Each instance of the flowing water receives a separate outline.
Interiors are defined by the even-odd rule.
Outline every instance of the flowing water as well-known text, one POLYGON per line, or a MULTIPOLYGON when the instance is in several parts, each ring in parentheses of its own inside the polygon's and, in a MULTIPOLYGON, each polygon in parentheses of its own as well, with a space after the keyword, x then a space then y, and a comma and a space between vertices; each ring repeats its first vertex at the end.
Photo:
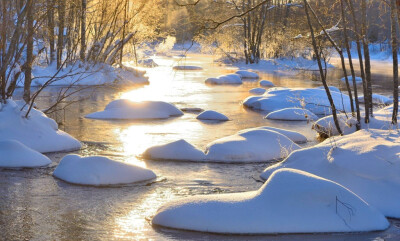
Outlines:
MULTIPOLYGON (((185 58, 155 57, 155 61, 161 66, 147 70, 150 81, 149 85, 126 88, 97 88, 93 90, 86 90, 79 93, 81 99, 53 117, 60 123, 60 127, 84 143, 83 149, 75 153, 82 155, 101 155, 153 169, 158 177, 155 181, 114 187, 95 187, 72 185, 52 177, 52 173, 60 159, 68 153, 53 153, 48 155, 53 161, 53 165, 44 169, 0 170, 0 239, 9 240, 27 239, 32 240, 113 240, 117 239, 144 240, 329 240, 400 240, 400 221, 393 220, 390 228, 386 231, 354 234, 313 234, 253 236, 230 236, 181 231, 152 227, 150 220, 160 206, 172 199, 193 195, 221 193, 243 192, 258 189, 262 184, 259 180, 259 174, 271 163, 255 164, 228 164, 155 161, 142 159, 139 155, 148 147, 180 139, 184 139, 202 149, 211 141, 235 133, 239 130, 252 127, 268 125, 298 131, 306 135, 310 141, 302 146, 310 146, 317 143, 315 132, 311 130, 311 123, 283 121, 274 121, 263 119, 265 113, 256 112, 243 108, 241 102, 249 95, 248 90, 257 86, 257 81, 249 81, 240 86, 210 86, 203 84, 206 78, 234 72, 237 69, 213 63, 212 56, 192 54, 185 58), (151 100, 160 100, 170 102, 179 107, 195 107, 215 110, 225 114, 232 120, 224 123, 203 122, 196 120, 196 114, 187 113, 183 116, 166 120, 128 121, 107 121, 84 119, 86 114, 103 109, 109 102, 119 98, 126 98, 134 101, 151 100), (173 71, 171 66, 176 63, 200 66, 205 69, 201 71, 173 71)), ((260 73, 262 79, 272 80, 277 86, 294 87, 310 87, 321 86, 320 82, 312 81, 309 73, 291 74, 286 76, 264 73, 260 73)), ((374 76, 374 85, 378 93, 390 94, 390 78, 382 73, 374 76)), ((53 87, 43 93, 38 102, 39 107, 45 106, 52 102, 59 88, 53 87)), ((340 71, 330 71, 330 84, 339 85, 340 71)))

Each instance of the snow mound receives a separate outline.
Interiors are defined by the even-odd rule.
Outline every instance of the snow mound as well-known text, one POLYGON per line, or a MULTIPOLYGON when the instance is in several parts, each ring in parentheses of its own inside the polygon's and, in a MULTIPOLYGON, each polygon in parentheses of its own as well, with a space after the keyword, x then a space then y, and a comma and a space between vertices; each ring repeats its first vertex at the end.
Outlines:
POLYGON ((159 66, 158 65, 153 59, 149 58, 147 59, 143 59, 138 61, 138 64, 145 67, 151 67, 149 68, 155 67, 159 66))
POLYGON ((212 110, 208 110, 199 114, 196 118, 196 119, 203 120, 213 120, 224 121, 228 121, 229 119, 228 117, 223 114, 220 113, 212 110))
POLYGON ((275 131, 264 129, 250 129, 241 131, 236 134, 216 140, 208 144, 205 151, 208 160, 216 162, 263 162, 270 161, 286 157, 291 152, 294 150, 300 149, 300 147, 287 137, 275 131))
POLYGON ((183 66, 174 66, 173 69, 176 70, 203 70, 203 68, 199 66, 190 66, 187 65, 183 66))
POLYGON ((108 185, 125 184, 149 180, 156 178, 156 176, 153 171, 140 167, 126 163, 112 160, 106 157, 100 156, 82 157, 78 155, 67 155, 62 159, 57 167, 54 171, 53 175, 58 178, 67 182, 75 184, 100 186, 103 185, 108 185))
POLYGON ((264 88, 254 88, 250 90, 249 89, 249 93, 253 94, 260 95, 264 94, 266 91, 264 88))
POLYGON ((241 76, 241 78, 248 79, 258 79, 259 77, 259 75, 257 73, 243 70, 240 70, 235 73, 241 76))
POLYGON ((301 133, 284 129, 282 129, 274 127, 266 126, 264 126, 260 127, 246 129, 239 132, 245 132, 251 130, 259 130, 257 129, 270 130, 275 131, 283 135, 284 135, 294 142, 297 143, 303 143, 307 142, 307 138, 303 135, 301 133))
MULTIPOLYGON (((305 108, 317 115, 327 114, 331 113, 330 105, 324 90, 313 88, 271 88, 262 96, 251 96, 244 100, 243 104, 247 107, 259 110, 270 112, 286 108, 305 108)), ((339 92, 330 92, 334 101, 337 110, 342 111, 344 110, 348 112, 351 111, 350 101, 348 96, 339 92)))
MULTIPOLYGON (((341 93, 339 92, 341 92, 340 89, 334 86, 328 86, 329 89, 332 93, 332 91, 337 92, 341 93)), ((316 87, 316 89, 320 89, 325 90, 324 86, 318 86, 320 87, 316 87)))
POLYGON ((2 140, 0 143, 0 168, 30 168, 46 166, 51 164, 51 160, 37 151, 33 150, 19 142, 15 140, 2 140))
POLYGON ((400 135, 395 131, 375 130, 372 129, 368 130, 361 130, 349 135, 331 138, 313 147, 294 152, 282 162, 267 168, 261 175, 262 179, 266 179, 276 170, 282 168, 293 168, 305 171, 329 179, 346 187, 382 212, 385 216, 400 218, 400 175, 400 135))
MULTIPOLYGON (((33 87, 46 85, 55 86, 94 86, 116 84, 148 84, 148 78, 144 76, 145 71, 140 71, 134 68, 125 66, 112 66, 99 63, 93 66, 77 61, 76 64, 64 66, 59 72, 55 63, 47 66, 34 66, 32 72, 33 77, 31 85, 33 87)), ((22 77, 17 84, 18 87, 24 87, 24 80, 22 77)))
MULTIPOLYGON (((357 76, 355 78, 356 83, 362 83, 362 78, 357 76)), ((353 79, 352 76, 347 76, 348 80, 350 84, 353 83, 353 79)), ((342 76, 341 81, 344 82, 346 81, 344 76, 343 78, 342 76)))
POLYGON ((311 121, 316 120, 319 118, 317 116, 310 111, 306 109, 296 108, 286 108, 279 110, 270 113, 264 118, 269 119, 278 120, 299 121, 311 121))
POLYGON ((133 102, 129 100, 125 99, 119 99, 111 102, 105 107, 104 111, 96 112, 89 114, 85 116, 86 118, 99 119, 165 119, 169 118, 173 116, 179 116, 183 115, 183 112, 170 103, 159 101, 153 101, 133 102))
POLYGON ((259 83, 260 86, 267 87, 274 87, 275 86, 271 81, 265 80, 261 80, 259 83))
POLYGON ((283 169, 273 173, 266 183, 257 191, 230 194, 202 195, 175 200, 161 207, 152 220, 152 224, 176 229, 227 234, 261 234, 294 233, 339 232, 353 232, 383 230, 389 227, 389 223, 384 216, 353 193, 339 184, 305 172, 291 169, 283 169))
POLYGON ((0 127, 0 140, 5 140, 12 139, 20 142, 26 146, 36 151, 43 153, 49 152, 70 151, 81 149, 81 143, 70 135, 58 129, 58 125, 54 120, 47 117, 44 113, 39 110, 32 108, 27 119, 25 116, 28 108, 27 106, 23 107, 25 103, 24 101, 15 101, 8 99, 6 104, 1 105, 0 114, 0 118, 1 122, 0 127))
MULTIPOLYGON (((365 125, 365 119, 362 115, 360 120, 362 129, 373 129, 388 130, 397 129, 391 122, 392 113, 393 109, 393 104, 384 108, 374 112, 374 116, 369 118, 369 123, 365 125)), ((320 134, 324 136, 330 136, 339 135, 334 123, 332 114, 331 115, 321 118, 314 123, 312 128, 316 130, 320 134)), ((337 115, 339 124, 343 134, 348 134, 356 132, 356 126, 357 122, 356 118, 346 114, 342 113, 337 115)), ((400 116, 397 117, 400 119, 400 116)))
POLYGON ((218 85, 223 85, 225 84, 230 85, 234 85, 238 84, 239 85, 243 83, 241 78, 240 75, 234 74, 230 74, 226 75, 220 76, 216 78, 210 78, 206 79, 205 83, 209 84, 218 85))
POLYGON ((159 160, 170 160, 193 161, 204 161, 206 158, 205 154, 200 150, 186 141, 182 139, 177 141, 162 145, 152 147, 148 148, 143 154, 143 157, 150 159, 159 160))
MULTIPOLYGON (((388 97, 382 95, 376 94, 372 94, 372 103, 378 105, 389 105, 393 103, 393 99, 391 99, 388 97)), ((360 103, 364 103, 364 96, 358 96, 358 99, 360 103)))

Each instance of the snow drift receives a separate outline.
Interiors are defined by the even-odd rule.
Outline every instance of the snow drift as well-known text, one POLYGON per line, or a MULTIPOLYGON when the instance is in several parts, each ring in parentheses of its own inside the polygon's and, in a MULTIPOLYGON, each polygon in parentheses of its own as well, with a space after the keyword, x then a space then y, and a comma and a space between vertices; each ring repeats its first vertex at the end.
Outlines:
POLYGON ((47 157, 37 151, 33 150, 19 142, 14 140, 2 140, 0 143, 0 168, 30 168, 46 166, 51 164, 51 160, 47 157))
POLYGON ((160 160, 168 160, 191 161, 204 161, 206 158, 205 154, 200 150, 186 141, 182 139, 177 141, 176 141, 162 145, 150 147, 142 154, 142 156, 149 159, 160 160))
POLYGON ((105 107, 104 111, 97 112, 89 114, 85 116, 86 118, 99 119, 166 119, 175 116, 179 116, 183 115, 183 112, 170 103, 159 101, 153 101, 133 102, 129 100, 125 99, 119 99, 111 102, 105 107))
POLYGON ((241 78, 240 75, 234 74, 227 74, 229 75, 225 75, 214 78, 209 78, 205 80, 206 85, 207 84, 218 85, 225 85, 223 84, 232 85, 239 85, 243 83, 241 78))
POLYGON ((291 169, 284 169, 274 172, 268 180, 258 191, 230 194, 222 194, 191 197, 173 201, 161 207, 152 220, 152 224, 171 228, 195 231, 229 234, 261 234, 294 233, 339 232, 353 232, 383 230, 389 227, 389 223, 384 216, 353 193, 339 184, 305 172, 291 169))
POLYGON ((316 120, 319 118, 317 116, 310 111, 306 109, 296 108, 284 108, 270 113, 264 118, 269 119, 278 120, 299 121, 311 121, 316 120))
POLYGON ((229 119, 228 117, 221 113, 212 110, 208 110, 199 114, 196 118, 196 119, 203 120, 211 120, 224 121, 228 121, 229 119))
POLYGON ((76 155, 67 155, 62 159, 57 167, 54 171, 53 175, 58 178, 67 182, 75 184, 100 186, 101 185, 108 185, 125 184, 149 180, 156 178, 156 175, 151 170, 126 163, 112 160, 106 157, 100 156, 83 157, 76 155))
POLYGON ((208 160, 219 162, 264 162, 282 158, 288 155, 291 151, 299 149, 301 148, 287 137, 275 131, 264 129, 250 129, 241 131, 236 134, 216 140, 208 144, 205 151, 208 160))
POLYGON ((0 118, 1 122, 0 127, 0 140, 13 139, 20 142, 26 146, 41 153, 52 152, 77 150, 81 148, 81 143, 70 135, 58 129, 58 125, 54 120, 49 118, 42 111, 32 108, 27 119, 25 115, 28 108, 23 101, 15 101, 8 99, 6 104, 0 105, 0 118))
POLYGON ((395 131, 371 130, 361 130, 349 135, 331 138, 313 147, 294 152, 282 162, 269 167, 261 174, 262 179, 267 179, 276 170, 283 168, 292 168, 306 171, 341 184, 362 198, 371 205, 374 206, 385 215, 391 217, 400 218, 400 157, 400 135, 395 131))
MULTIPOLYGON (((271 112, 286 108, 305 108, 317 115, 327 114, 331 113, 330 104, 324 90, 315 88, 288 88, 277 87, 269 89, 263 96, 251 96, 244 100, 244 105, 250 108, 271 112)), ((331 94, 337 110, 342 111, 344 110, 348 112, 351 110, 349 97, 346 95, 339 92, 331 92, 331 94)))

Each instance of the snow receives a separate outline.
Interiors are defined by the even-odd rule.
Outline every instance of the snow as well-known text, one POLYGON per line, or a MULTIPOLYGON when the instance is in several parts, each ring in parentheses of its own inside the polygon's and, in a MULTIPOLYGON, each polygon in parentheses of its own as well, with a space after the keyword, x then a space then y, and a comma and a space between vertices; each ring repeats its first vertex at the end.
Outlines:
POLYGON ((183 66, 174 66, 173 69, 176 70, 203 70, 203 68, 199 66, 192 66, 187 65, 183 66))
MULTIPOLYGON (((258 62, 260 63, 252 64, 251 66, 252 70, 257 71, 261 71, 278 75, 295 75, 299 73, 299 71, 308 70, 318 70, 318 66, 317 61, 300 57, 296 57, 294 58, 279 58, 263 59, 258 62)), ((244 62, 246 61, 238 61, 240 62, 231 63, 233 66, 242 69, 247 69, 249 65, 244 62)), ((331 64, 327 63, 327 68, 332 68, 335 67, 331 64)))
POLYGON ((271 81, 265 80, 261 80, 259 83, 260 86, 269 87, 274 87, 275 86, 271 81))
POLYGON ((284 129, 274 127, 266 126, 263 126, 259 127, 245 129, 238 132, 245 132, 251 130, 257 130, 261 129, 266 130, 271 130, 279 133, 287 137, 291 140, 296 143, 303 143, 307 142, 307 138, 305 136, 298 132, 284 129))
POLYGON ((42 154, 34 150, 33 150, 19 142, 15 140, 0 140, 0 168, 30 168, 46 166, 51 164, 51 160, 42 154))
POLYGON ((299 121, 313 121, 318 119, 318 117, 310 111, 306 109, 296 108, 285 108, 270 113, 264 118, 269 119, 278 120, 299 121))
POLYGON ((111 102, 105 107, 104 111, 96 112, 89 114, 85 116, 86 118, 99 119, 166 119, 175 116, 179 116, 183 115, 183 112, 170 103, 159 101, 153 101, 133 102, 129 100, 125 99, 119 99, 111 102))
POLYGON ((250 90, 249 89, 249 93, 253 94, 260 95, 264 94, 266 91, 266 89, 262 88, 254 88, 250 90))
MULTIPOLYGON (((357 76, 355 78, 356 83, 362 83, 362 78, 357 76)), ((354 83, 353 82, 353 80, 352 76, 347 76, 349 83, 350 84, 354 83)), ((343 78, 342 76, 341 81, 344 82, 346 81, 344 76, 343 78)))
POLYGON ((156 178, 156 176, 153 171, 127 163, 112 160, 106 157, 98 156, 82 157, 78 155, 66 155, 60 162, 56 169, 54 170, 53 175, 58 178, 67 182, 75 184, 100 186, 103 185, 108 185, 125 184, 149 180, 156 178))
MULTIPOLYGON (((55 64, 47 66, 34 66, 32 72, 33 77, 31 87, 39 86, 43 86, 47 81, 50 86, 68 86, 72 85, 79 86, 92 86, 112 84, 148 84, 148 78, 144 76, 145 72, 143 71, 139 71, 131 67, 123 66, 119 67, 119 66, 114 67, 106 64, 101 64, 91 65, 77 61, 77 64, 64 66, 59 72, 55 64)), ((24 86, 24 80, 22 77, 17 84, 19 88, 24 86)))
MULTIPOLYGON (((341 93, 339 92, 341 92, 340 89, 334 86, 328 86, 329 89, 332 93, 332 91, 337 92, 341 93)), ((320 89, 325 90, 324 86, 320 86, 315 88, 320 89)))
POLYGON ((150 59, 143 59, 138 61, 138 64, 145 67, 151 67, 149 68, 155 67, 159 66, 158 65, 153 59, 149 58, 150 59))
POLYGON ((396 131, 391 131, 372 129, 367 130, 363 129, 352 134, 339 137, 332 137, 313 147, 294 152, 282 162, 267 168, 261 175, 262 179, 267 179, 274 171, 283 168, 293 168, 305 171, 329 179, 346 187, 382 212, 385 216, 397 218, 400 218, 400 175, 400 134, 396 131))
POLYGON ((211 120, 224 121, 228 121, 229 119, 228 117, 223 114, 220 113, 212 110, 208 110, 199 114, 196 118, 196 119, 203 120, 211 120))
POLYGON ((169 160, 190 161, 203 161, 207 158, 203 151, 200 150, 186 141, 182 139, 177 141, 176 141, 162 145, 150 147, 141 155, 146 158, 156 160, 169 160))
POLYGON ((208 160, 216 162, 264 162, 282 158, 288 155, 291 151, 299 149, 301 148, 287 137, 275 131, 264 129, 250 129, 241 131, 233 135, 216 140, 208 144, 205 151, 208 160))
MULTIPOLYGON (((372 94, 372 103, 378 105, 389 105, 393 103, 393 99, 390 98, 382 95, 376 94, 372 94)), ((360 103, 364 103, 364 96, 358 96, 358 99, 360 103)))
POLYGON ((243 80, 243 78, 246 79, 258 79, 259 77, 259 75, 257 73, 249 71, 241 70, 240 70, 235 73, 239 75, 240 75, 243 80))
MULTIPOLYGON (((278 87, 269 89, 263 96, 251 96, 244 100, 243 104, 247 107, 259 110, 270 112, 286 108, 305 108, 317 115, 327 114, 331 113, 330 104, 327 98, 325 90, 314 88, 287 88, 278 87)), ((337 110, 342 111, 349 111, 351 110, 349 97, 346 95, 339 92, 330 92, 334 101, 337 110)))
POLYGON ((70 135, 58 129, 58 125, 54 120, 49 118, 42 111, 32 108, 27 119, 25 116, 28 109, 27 105, 23 108, 25 102, 21 101, 14 101, 10 99, 7 99, 7 103, 2 105, 0 109, 0 118, 1 122, 0 127, 0 140, 12 139, 20 142, 26 146, 36 151, 43 153, 49 152, 70 151, 81 149, 81 143, 70 135))
MULTIPOLYGON (((393 105, 391 105, 384 108, 374 112, 374 116, 369 118, 370 122, 367 124, 365 124, 365 120, 363 116, 361 116, 361 128, 369 128, 373 129, 390 130, 397 128, 391 124, 391 119, 392 115, 393 105)), ((334 124, 333 117, 334 116, 330 115, 320 119, 313 124, 313 129, 315 129, 318 133, 330 136, 339 134, 334 124)), ((352 117, 350 113, 347 114, 347 117, 344 113, 342 114, 337 114, 338 118, 339 124, 343 133, 344 134, 348 134, 352 133, 356 131, 356 125, 357 121, 355 117, 352 117)), ((400 116, 397 117, 400 119, 400 116)))
MULTIPOLYGON (((331 28, 327 29, 324 30, 329 34, 333 32, 338 31, 340 30, 338 26, 337 28, 337 25, 333 26, 331 28)), ((320 35, 324 35, 326 33, 322 30, 321 29, 320 35)))
POLYGON ((241 193, 205 195, 194 196, 171 201, 159 209, 152 220, 152 224, 176 229, 227 234, 262 234, 295 233, 340 232, 353 232, 383 230, 389 227, 389 223, 384 216, 353 193, 339 184, 305 172, 291 169, 284 169, 274 172, 268 180, 259 190, 241 193))
POLYGON ((240 84, 239 85, 243 83, 241 78, 239 75, 235 74, 230 74, 226 75, 220 76, 216 78, 210 78, 206 79, 205 83, 210 84, 221 85, 225 84, 232 85, 240 84))

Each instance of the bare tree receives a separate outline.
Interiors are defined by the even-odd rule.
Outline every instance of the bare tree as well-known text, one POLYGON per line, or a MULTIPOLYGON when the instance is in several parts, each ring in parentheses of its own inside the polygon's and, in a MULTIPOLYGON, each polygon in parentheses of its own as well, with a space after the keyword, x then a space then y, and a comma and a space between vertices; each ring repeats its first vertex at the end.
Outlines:
POLYGON ((329 101, 335 126, 339 134, 341 135, 343 134, 341 130, 337 116, 337 111, 328 86, 326 82, 325 74, 324 73, 324 69, 321 63, 321 60, 316 41, 313 27, 308 10, 308 2, 307 0, 303 0, 305 12, 310 31, 312 42, 312 44, 317 61, 319 69, 321 79, 329 101))

